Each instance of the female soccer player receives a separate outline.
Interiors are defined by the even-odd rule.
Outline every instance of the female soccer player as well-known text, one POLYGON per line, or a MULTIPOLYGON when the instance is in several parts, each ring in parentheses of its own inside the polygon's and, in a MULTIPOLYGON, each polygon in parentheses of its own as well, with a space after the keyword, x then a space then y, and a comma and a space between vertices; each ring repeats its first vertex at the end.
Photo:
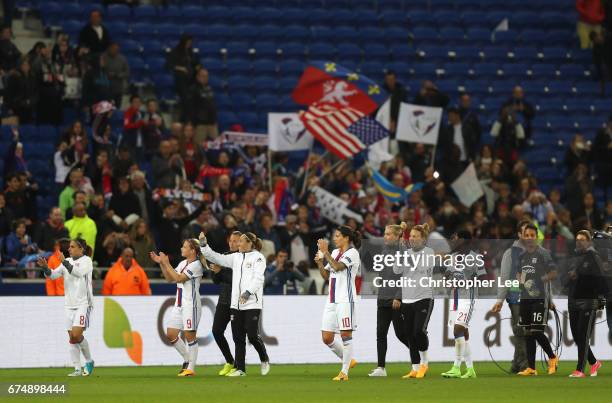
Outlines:
POLYGON ((519 304, 520 308, 519 325, 524 327, 527 333, 526 344, 528 367, 517 374, 523 376, 534 376, 538 374, 535 368, 536 350, 536 343, 540 345, 549 358, 548 363, 548 375, 556 373, 559 358, 554 354, 549 340, 544 332, 548 319, 548 308, 552 304, 551 293, 551 281, 556 278, 556 268, 549 251, 543 248, 537 244, 537 228, 532 223, 523 227, 523 242, 526 249, 519 255, 517 278, 520 283, 521 292, 519 304))
POLYGON ((183 242, 181 249, 181 255, 184 259, 174 269, 170 263, 168 255, 160 251, 159 255, 154 252, 150 253, 151 259, 160 266, 164 278, 169 282, 177 284, 177 293, 174 307, 172 311, 166 334, 168 339, 183 358, 183 364, 178 376, 183 377, 194 376, 198 352, 198 343, 196 334, 201 314, 201 300, 199 292, 201 278, 203 274, 203 267, 199 259, 201 254, 199 241, 195 239, 188 239, 183 242), (181 330, 187 341, 187 347, 179 335, 181 330))
POLYGON ((338 375, 332 380, 336 381, 348 381, 349 369, 355 366, 357 362, 353 358, 352 333, 356 328, 355 317, 355 298, 356 294, 355 277, 359 274, 360 264, 360 256, 358 251, 361 241, 361 235, 347 226, 341 226, 334 232, 334 243, 337 248, 329 253, 329 242, 324 239, 318 240, 318 250, 315 261, 323 278, 329 281, 329 297, 324 308, 322 324, 322 340, 342 361, 342 368, 338 375), (342 344, 334 338, 336 333, 340 333, 342 344))
MULTIPOLYGON (((394 287, 379 289, 377 301, 377 346, 378 366, 368 375, 374 377, 383 376, 387 376, 385 366, 387 347, 387 336, 391 321, 397 338, 407 347, 410 347, 406 336, 401 312, 401 289, 394 287)), ((400 239, 408 225, 403 222, 399 225, 386 225, 384 233, 384 249, 386 254, 393 254, 400 249, 400 239)), ((390 268, 386 268, 380 273, 384 280, 396 280, 400 277, 390 268)))
POLYGON ((93 266, 91 258, 86 255, 91 254, 91 249, 83 239, 78 238, 71 241, 68 250, 70 257, 66 258, 60 251, 59 256, 61 263, 58 267, 52 270, 48 266, 47 260, 42 257, 37 259, 37 265, 43 269, 45 277, 55 279, 63 276, 64 280, 65 299, 66 327, 69 336, 70 350, 70 356, 74 366, 74 372, 67 375, 72 377, 79 376, 88 376, 92 374, 94 369, 94 362, 91 355, 88 343, 83 334, 89 326, 90 315, 93 308, 92 277, 93 266), (80 356, 81 352, 86 360, 84 369, 82 370, 80 356))
POLYGON ((231 313, 233 317, 231 322, 233 338, 235 343, 235 369, 226 375, 232 377, 246 376, 245 358, 246 352, 246 343, 245 338, 247 337, 258 353, 261 361, 261 375, 267 375, 270 370, 269 360, 265 346, 259 334, 259 321, 263 306, 263 288, 265 276, 266 261, 264 257, 259 251, 263 242, 252 233, 248 232, 241 235, 238 248, 238 252, 225 255, 215 252, 208 246, 204 232, 199 235, 202 246, 201 250, 204 257, 213 263, 226 267, 232 268, 231 313))
POLYGON ((402 272, 404 277, 415 279, 414 287, 404 287, 402 294, 402 304, 401 309, 404 320, 405 330, 409 341, 412 370, 401 378, 423 378, 428 370, 428 356, 427 352, 429 344, 427 328, 434 303, 433 296, 433 290, 430 286, 422 287, 420 280, 424 278, 431 278, 434 265, 434 250, 426 246, 430 227, 426 224, 414 226, 410 231, 408 240, 410 248, 407 253, 414 258, 415 267, 394 267, 394 271, 398 274, 402 272))
MULTIPOLYGON (((469 326, 477 295, 478 288, 474 285, 468 288, 459 286, 451 290, 452 298, 448 325, 452 328, 455 341, 455 360, 452 368, 441 376, 448 378, 476 378, 469 341, 469 326), (460 369, 462 361, 465 361, 467 369, 466 373, 462 375, 460 369)), ((478 263, 476 252, 470 249, 469 240, 473 239, 470 232, 463 230, 451 236, 451 242, 453 249, 452 255, 455 262, 460 255, 462 258, 461 262, 466 262, 465 256, 472 256, 470 264, 464 263, 446 267, 446 276, 459 281, 472 280, 487 273, 483 264, 478 263)))
POLYGON ((593 247, 591 233, 586 230, 580 230, 576 236, 576 248, 574 256, 570 259, 569 268, 566 278, 566 284, 568 288, 568 306, 571 332, 578 349, 578 359, 576 369, 568 377, 577 378, 585 378, 584 370, 587 359, 590 365, 590 376, 597 376, 598 369, 603 365, 595 357, 589 345, 597 311, 603 307, 601 296, 607 293, 602 261, 597 252, 593 247))

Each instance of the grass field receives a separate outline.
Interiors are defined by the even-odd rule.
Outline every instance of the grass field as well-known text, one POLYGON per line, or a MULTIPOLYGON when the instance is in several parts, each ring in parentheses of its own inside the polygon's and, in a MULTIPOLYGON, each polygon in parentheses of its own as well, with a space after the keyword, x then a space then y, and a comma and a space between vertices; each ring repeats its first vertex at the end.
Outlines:
POLYGON ((89 402, 134 402, 138 401, 207 402, 345 402, 443 402, 447 403, 466 402, 571 402, 610 401, 612 390, 612 362, 605 362, 597 378, 571 379, 566 377, 573 369, 574 363, 562 362, 556 375, 525 378, 503 374, 493 363, 476 363, 478 379, 444 379, 439 374, 449 368, 449 364, 432 364, 428 376, 421 380, 403 380, 399 378, 406 372, 406 365, 390 364, 387 368, 388 378, 370 378, 366 375, 375 365, 362 363, 352 370, 349 381, 342 384, 330 381, 339 371, 339 365, 273 365, 269 375, 265 377, 260 376, 258 366, 248 366, 249 376, 242 378, 216 377, 217 367, 199 367, 195 378, 176 378, 177 367, 97 367, 92 377, 70 378, 65 376, 70 370, 65 368, 41 369, 20 369, 0 370, 0 384, 5 389, 11 383, 68 383, 68 396, 56 397, 8 397, 3 390, 0 394, 0 401, 47 401, 51 400, 89 402))

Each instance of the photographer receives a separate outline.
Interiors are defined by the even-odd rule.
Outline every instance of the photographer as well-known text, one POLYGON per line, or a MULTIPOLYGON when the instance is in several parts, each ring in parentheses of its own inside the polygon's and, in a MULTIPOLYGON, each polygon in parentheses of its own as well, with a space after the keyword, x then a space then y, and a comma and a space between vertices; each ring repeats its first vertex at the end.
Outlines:
POLYGON ((592 333, 597 312, 603 305, 603 296, 606 292, 606 284, 602 281, 603 273, 602 260, 593 246, 591 234, 586 230, 580 230, 576 235, 576 248, 568 262, 567 271, 564 277, 564 283, 568 290, 568 306, 571 332, 578 349, 578 359, 576 370, 568 376, 578 378, 584 378, 585 361, 588 359, 590 366, 590 376, 597 376, 597 372, 601 364, 594 356, 589 345, 589 340, 592 333))
POLYGON ((277 252, 275 261, 266 268, 265 277, 265 284, 264 293, 268 295, 279 294, 298 294, 298 290, 296 281, 304 281, 304 275, 294 268, 294 263, 288 260, 288 252, 282 249, 277 252))

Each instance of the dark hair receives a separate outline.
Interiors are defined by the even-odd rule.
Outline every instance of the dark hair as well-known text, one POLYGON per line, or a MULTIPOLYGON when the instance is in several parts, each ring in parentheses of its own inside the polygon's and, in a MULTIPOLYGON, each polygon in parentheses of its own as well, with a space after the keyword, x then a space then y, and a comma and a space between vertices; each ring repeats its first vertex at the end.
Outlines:
POLYGON ((523 228, 524 226, 532 224, 533 223, 529 220, 521 220, 517 225, 516 229, 517 233, 522 233, 523 228))
POLYGON ((21 218, 13 221, 12 226, 12 230, 15 231, 19 226, 23 224, 27 229, 27 222, 25 219, 21 218))
POLYGON ((242 234, 244 236, 250 241, 253 247, 253 248, 259 251, 262 249, 263 245, 262 240, 258 238, 257 237, 254 233, 250 232, 247 232, 242 234))
POLYGON ((361 243, 361 235, 358 231, 354 231, 350 226, 345 225, 338 227, 338 229, 337 229, 344 237, 348 237, 350 242, 352 242, 355 248, 357 249, 360 247, 361 243))
POLYGON ((530 224, 525 225, 523 229, 523 233, 528 230, 532 230, 535 231, 537 237, 538 231, 538 230, 536 226, 532 223, 528 223, 530 224))
POLYGON ((456 232, 456 235, 458 239, 466 239, 468 240, 473 238, 471 233, 469 231, 465 230, 460 230, 456 232))
POLYGON ((74 192, 72 197, 74 201, 75 200, 76 200, 77 193, 78 194, 84 194, 86 197, 87 193, 81 190, 77 190, 75 191, 74 192))
POLYGON ((84 253, 84 255, 91 256, 92 252, 92 249, 86 242, 83 238, 78 237, 72 240, 73 241, 78 244, 81 249, 83 249, 84 253))
POLYGON ((58 245, 60 252, 64 254, 64 255, 68 255, 68 250, 70 243, 71 240, 68 238, 61 238, 57 240, 56 243, 58 245))
POLYGON ((141 97, 139 95, 135 94, 133 95, 131 95, 130 98, 130 103, 133 102, 134 99, 141 99, 141 97))
POLYGON ((288 251, 285 249, 279 249, 276 253, 277 257, 280 253, 284 253, 288 255, 289 255, 288 251))

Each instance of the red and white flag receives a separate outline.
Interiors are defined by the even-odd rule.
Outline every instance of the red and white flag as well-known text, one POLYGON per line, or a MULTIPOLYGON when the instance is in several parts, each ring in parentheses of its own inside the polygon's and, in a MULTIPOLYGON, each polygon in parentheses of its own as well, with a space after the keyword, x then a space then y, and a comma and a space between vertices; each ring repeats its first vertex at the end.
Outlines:
POLYGON ((358 136, 350 132, 348 128, 360 120, 365 116, 362 112, 350 107, 338 108, 334 106, 325 104, 314 104, 309 107, 307 111, 301 111, 299 115, 306 129, 330 151, 342 159, 348 159, 366 148, 366 145, 362 142, 358 136))

